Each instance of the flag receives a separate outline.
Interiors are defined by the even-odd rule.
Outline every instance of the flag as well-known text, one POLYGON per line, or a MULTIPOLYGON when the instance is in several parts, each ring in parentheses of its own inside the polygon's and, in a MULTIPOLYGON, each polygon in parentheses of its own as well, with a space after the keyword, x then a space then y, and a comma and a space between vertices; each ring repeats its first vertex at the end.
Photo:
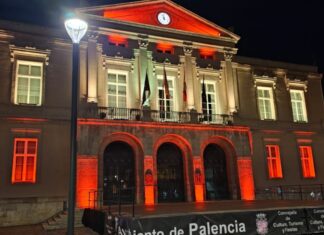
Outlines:
POLYGON ((187 101, 187 91, 186 78, 184 73, 183 91, 183 101, 186 105, 187 101))
POLYGON ((142 104, 143 105, 149 106, 149 99, 148 101, 150 94, 150 87, 149 83, 148 74, 146 70, 146 75, 145 80, 143 93, 142 104))
POLYGON ((165 68, 165 64, 164 67, 164 74, 163 85, 166 99, 170 99, 170 95, 169 88, 168 84, 166 71, 165 68))

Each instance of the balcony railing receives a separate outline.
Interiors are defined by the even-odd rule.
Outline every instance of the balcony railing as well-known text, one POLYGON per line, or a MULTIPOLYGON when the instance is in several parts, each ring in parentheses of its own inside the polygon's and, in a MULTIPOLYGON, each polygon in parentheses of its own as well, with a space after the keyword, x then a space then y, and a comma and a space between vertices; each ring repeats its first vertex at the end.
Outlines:
POLYGON ((143 121, 156 122, 186 123, 190 123, 197 124, 199 123, 212 124, 231 125, 233 122, 233 118, 231 115, 223 114, 206 114, 194 112, 183 112, 167 111, 144 109, 133 109, 110 107, 98 107, 98 112, 91 112, 98 116, 100 119, 118 120, 143 121))

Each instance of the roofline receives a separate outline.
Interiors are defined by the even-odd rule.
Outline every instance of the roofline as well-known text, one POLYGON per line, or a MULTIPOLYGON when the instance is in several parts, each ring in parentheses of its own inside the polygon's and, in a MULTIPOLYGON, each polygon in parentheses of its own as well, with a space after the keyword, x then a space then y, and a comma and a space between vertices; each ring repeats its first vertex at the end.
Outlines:
POLYGON ((206 19, 187 9, 175 3, 170 0, 142 0, 140 1, 134 1, 127 3, 120 3, 108 5, 108 4, 104 5, 91 7, 77 8, 76 9, 77 12, 84 13, 91 11, 95 11, 107 9, 107 8, 112 9, 120 8, 124 6, 129 6, 127 7, 134 6, 138 6, 151 4, 160 3, 165 3, 177 8, 180 10, 185 12, 191 15, 197 19, 202 21, 210 26, 218 29, 229 35, 230 37, 234 38, 235 44, 239 41, 241 37, 226 29, 206 19))
POLYGON ((294 63, 290 62, 280 61, 255 57, 250 57, 246 56, 236 55, 237 56, 233 57, 233 62, 235 62, 241 64, 247 64, 256 66, 260 67, 271 68, 275 68, 286 69, 290 71, 306 72, 317 73, 315 74, 320 74, 318 71, 318 66, 303 64, 294 63))

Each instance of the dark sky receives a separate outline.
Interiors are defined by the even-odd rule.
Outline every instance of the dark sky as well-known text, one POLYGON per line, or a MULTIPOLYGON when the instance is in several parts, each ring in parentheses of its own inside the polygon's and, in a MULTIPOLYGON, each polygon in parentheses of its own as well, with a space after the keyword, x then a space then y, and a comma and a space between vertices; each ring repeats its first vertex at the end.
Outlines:
MULTIPOLYGON (((238 45, 240 55, 297 63, 313 65, 319 66, 320 72, 324 72, 324 24, 323 13, 324 7, 321 6, 321 0, 297 0, 293 1, 287 0, 283 0, 279 1, 275 0, 249 0, 242 1, 238 0, 174 0, 175 2, 205 18, 225 28, 231 27, 235 33, 242 37, 238 45)), ((0 19, 8 19, 33 23, 54 25, 63 23, 63 17, 70 7, 79 5, 79 1, 67 0, 0 0, 0 19)), ((81 4, 86 5, 90 4, 95 5, 114 3, 129 2, 126 0, 82 0, 81 4)))

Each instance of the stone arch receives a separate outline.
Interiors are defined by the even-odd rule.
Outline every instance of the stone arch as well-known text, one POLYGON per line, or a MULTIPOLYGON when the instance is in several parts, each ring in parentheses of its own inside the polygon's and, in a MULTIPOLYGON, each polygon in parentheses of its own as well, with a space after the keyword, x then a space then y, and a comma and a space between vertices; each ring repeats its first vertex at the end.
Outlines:
MULTIPOLYGON (((183 136, 175 134, 168 134, 161 136, 155 143, 153 149, 154 171, 154 181, 156 186, 157 184, 157 153, 160 146, 165 143, 171 143, 177 146, 180 150, 182 154, 183 159, 184 173, 184 184, 186 201, 190 202, 193 201, 194 190, 193 187, 193 176, 192 171, 193 167, 192 162, 193 161, 192 150, 190 143, 183 136)), ((157 191, 155 193, 155 199, 157 202, 157 191)), ((156 189, 157 190, 157 186, 156 189)))
POLYGON ((204 164, 204 151, 208 145, 213 144, 218 145, 224 152, 226 157, 227 165, 227 169, 226 169, 228 181, 228 186, 232 199, 239 199, 240 197, 240 190, 238 177, 237 166, 237 162, 236 160, 237 156, 234 145, 231 140, 223 136, 213 136, 202 142, 201 147, 201 151, 202 165, 205 173, 204 164))
POLYGON ((99 160, 98 168, 99 175, 98 184, 98 188, 101 189, 103 188, 103 175, 104 153, 105 150, 108 145, 114 142, 123 142, 129 145, 133 149, 135 157, 135 169, 136 181, 135 179, 136 185, 136 203, 143 203, 144 199, 144 190, 143 192, 144 185, 143 181, 144 181, 143 173, 144 157, 143 146, 141 141, 135 136, 131 134, 123 132, 117 132, 105 137, 104 137, 99 147, 99 154, 98 152, 99 160))

